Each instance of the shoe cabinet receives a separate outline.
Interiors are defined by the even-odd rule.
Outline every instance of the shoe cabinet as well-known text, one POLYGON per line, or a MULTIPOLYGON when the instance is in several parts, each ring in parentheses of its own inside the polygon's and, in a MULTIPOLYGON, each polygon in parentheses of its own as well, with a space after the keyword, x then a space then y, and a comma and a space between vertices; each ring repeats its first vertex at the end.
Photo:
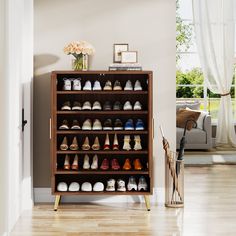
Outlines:
POLYGON ((67 195, 143 195, 145 200, 147 210, 150 210, 149 195, 152 195, 153 187, 153 175, 152 171, 153 165, 153 151, 152 147, 153 143, 152 85, 152 71, 88 71, 84 72, 78 71, 54 71, 51 75, 51 108, 50 129, 51 151, 51 182, 52 194, 56 196, 55 201, 54 210, 57 210, 61 197, 67 195), (70 125, 75 118, 81 127, 86 119, 91 119, 92 123, 95 119, 100 119, 102 126, 107 119, 112 119, 113 126, 116 119, 121 119, 124 128, 128 119, 133 119, 134 122, 140 118, 144 124, 144 130, 85 130, 79 129, 75 130, 69 129, 65 130, 58 129, 64 120, 67 120, 70 125), (122 105, 129 101, 132 105, 138 100, 142 105, 142 110, 136 110, 118 110, 93 110, 65 111, 60 109, 66 101, 70 101, 71 104, 76 101, 81 103, 81 107, 85 101, 89 101, 92 105, 96 100, 100 102, 102 107, 108 100, 112 105, 118 100, 122 105), (115 179, 117 185, 117 179, 123 179, 127 185, 131 176, 135 178, 137 185, 140 177, 144 177, 148 186, 147 189, 140 191, 128 191, 126 186, 126 191, 117 191, 117 187, 115 191, 106 191, 107 183, 108 179, 115 179), (80 79, 81 83, 81 90, 63 90, 64 78, 73 79, 80 79), (85 182, 89 182, 93 187, 96 182, 102 182, 105 190, 100 192, 96 191, 81 191, 81 185, 85 182), (98 169, 83 169, 84 158, 86 154, 90 157, 90 165, 92 164, 93 156, 96 154, 98 158, 98 169), (82 146, 86 137, 88 137, 90 142, 91 147, 94 141, 97 136, 101 146, 99 150, 83 150, 82 146), (79 191, 59 191, 57 185, 62 182, 66 183, 68 187, 73 182, 79 183, 80 187, 79 191), (61 150, 60 146, 63 140, 65 136, 69 147, 75 137, 77 138, 78 146, 78 150, 61 150), (91 82, 92 86, 97 79, 101 83, 102 90, 82 90, 87 79, 91 82), (121 83, 122 90, 118 91, 110 90, 103 90, 105 85, 108 80, 114 84, 117 79, 121 83), (132 90, 128 91, 123 89, 129 79, 134 86, 137 79, 140 83, 143 89, 138 91, 132 90), (69 165, 71 165, 76 154, 78 158, 78 168, 64 168, 65 160, 66 156, 69 157, 69 165), (128 151, 123 149, 124 139, 128 134, 130 138, 131 150, 128 151), (141 150, 134 150, 134 140, 137 135, 140 137, 142 148, 141 150), (117 159, 120 166, 120 170, 112 170, 111 163, 113 158, 117 159), (100 167, 105 157, 110 165, 109 169, 103 171, 100 167), (142 166, 141 170, 134 169, 133 163, 135 159, 139 159, 142 166), (119 150, 113 150, 112 146, 115 135, 117 136, 119 146, 119 150), (104 151, 104 146, 107 135, 109 136, 111 149, 104 151), (133 168, 124 171, 123 167, 128 157, 133 168))

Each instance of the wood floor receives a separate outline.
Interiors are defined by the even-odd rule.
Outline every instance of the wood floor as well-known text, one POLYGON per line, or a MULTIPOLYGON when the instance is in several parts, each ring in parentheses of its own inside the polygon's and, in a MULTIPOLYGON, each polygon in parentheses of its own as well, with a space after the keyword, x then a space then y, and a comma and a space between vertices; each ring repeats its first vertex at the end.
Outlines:
POLYGON ((143 235, 162 236, 169 235, 178 236, 182 235, 191 236, 200 236, 204 235, 211 236, 223 235, 230 236, 236 235, 236 165, 219 165, 210 167, 189 167, 185 169, 185 209, 169 209, 162 206, 152 206, 151 212, 147 212, 144 205, 138 204, 126 205, 118 204, 96 204, 66 205, 60 206, 60 210, 57 212, 52 211, 52 205, 37 205, 32 212, 25 212, 19 220, 14 229, 11 235, 25 235, 62 236, 67 235, 72 236, 77 235, 82 236, 105 235, 132 235, 139 236, 143 235))

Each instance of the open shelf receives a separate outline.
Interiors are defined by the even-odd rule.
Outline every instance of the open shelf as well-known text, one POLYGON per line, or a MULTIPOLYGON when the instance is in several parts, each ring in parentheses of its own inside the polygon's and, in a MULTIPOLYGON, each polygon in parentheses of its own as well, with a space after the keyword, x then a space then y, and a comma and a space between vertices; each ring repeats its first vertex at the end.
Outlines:
POLYGON ((110 131, 103 130, 97 131, 91 130, 87 131, 83 130, 57 130, 57 134, 67 135, 68 134, 82 134, 93 134, 97 135, 102 134, 122 134, 127 135, 131 134, 136 135, 143 135, 148 134, 148 131, 142 131, 132 130, 134 131, 122 130, 118 131, 114 130, 108 130, 110 131))
POLYGON ((77 171, 67 170, 58 170, 54 173, 57 174, 73 174, 77 175, 84 174, 108 174, 117 175, 124 174, 135 175, 139 174, 141 175, 145 175, 149 173, 146 169, 146 171, 139 170, 141 171, 132 170, 128 171, 122 170, 109 170, 105 171, 99 170, 81 170, 77 171))
POLYGON ((92 192, 85 192, 81 191, 75 192, 63 192, 55 191, 54 195, 148 195, 152 194, 152 191, 146 191, 148 192, 140 191, 134 191, 118 192, 119 191, 110 192, 106 191, 98 192, 90 191, 92 192))
POLYGON ((143 115, 148 114, 148 111, 112 111, 114 110, 108 111, 87 111, 83 110, 85 111, 57 111, 57 114, 60 115, 143 115))
POLYGON ((137 95, 147 95, 148 93, 148 91, 112 91, 114 90, 110 91, 96 91, 90 90, 92 91, 57 91, 57 94, 78 94, 83 95, 87 94, 90 95, 91 93, 95 95, 132 95, 130 94, 137 95))
POLYGON ((135 155, 133 154, 137 155, 148 154, 148 151, 147 150, 141 151, 112 151, 110 150, 111 151, 106 150, 108 151, 99 151, 101 150, 96 151, 92 150, 84 151, 85 150, 72 151, 68 150, 64 151, 59 151, 59 150, 55 153, 60 154, 104 154, 121 155, 135 155))

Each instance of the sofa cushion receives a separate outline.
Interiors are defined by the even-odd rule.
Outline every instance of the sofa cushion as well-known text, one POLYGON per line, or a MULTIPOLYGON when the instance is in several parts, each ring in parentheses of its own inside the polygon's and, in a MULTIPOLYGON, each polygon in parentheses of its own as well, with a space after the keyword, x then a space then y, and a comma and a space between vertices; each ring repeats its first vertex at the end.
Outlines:
POLYGON ((193 110, 199 110, 200 108, 200 102, 196 101, 195 102, 191 102, 185 101, 186 102, 182 101, 178 101, 177 103, 176 101, 176 112, 181 108, 185 109, 187 107, 193 110))
POLYGON ((204 129, 203 123, 204 125, 204 119, 207 114, 208 116, 208 112, 197 110, 190 109, 189 107, 186 107, 186 110, 192 110, 190 111, 200 112, 200 115, 197 120, 197 128, 202 129, 204 129))
MULTIPOLYGON (((187 129, 186 133, 185 138, 186 136, 186 143, 191 144, 206 144, 207 140, 207 136, 205 131, 197 128, 194 128, 189 131, 187 129)), ((184 129, 182 128, 178 128, 177 126, 177 143, 180 143, 180 141, 183 135, 184 129)))
MULTIPOLYGON (((198 117, 200 116, 200 112, 197 112, 193 111, 180 108, 177 112, 176 119, 176 123, 177 127, 184 128, 185 126, 186 121, 188 120, 192 120, 197 121, 198 117)), ((192 122, 188 122, 187 126, 187 130, 191 130, 194 125, 194 123, 192 122)))

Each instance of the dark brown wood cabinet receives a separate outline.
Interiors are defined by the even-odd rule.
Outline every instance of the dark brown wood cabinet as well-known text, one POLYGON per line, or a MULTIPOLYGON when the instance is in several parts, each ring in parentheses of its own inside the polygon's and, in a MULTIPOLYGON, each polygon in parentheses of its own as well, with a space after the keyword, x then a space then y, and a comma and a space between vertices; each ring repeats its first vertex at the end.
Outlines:
POLYGON ((152 71, 114 71, 54 71, 51 75, 51 112, 50 127, 51 149, 51 182, 52 194, 56 196, 54 209, 57 210, 61 195, 144 195, 147 208, 150 211, 150 204, 148 195, 152 195, 153 187, 153 125, 152 102, 152 71), (140 176, 144 176, 148 185, 147 191, 129 191, 121 192, 115 191, 109 192, 105 191, 99 192, 84 192, 80 190, 75 192, 67 191, 58 191, 57 186, 59 182, 64 182, 68 185, 72 182, 78 182, 81 186, 83 182, 89 182, 93 185, 98 181, 103 183, 106 189, 107 179, 123 179, 127 185, 130 176, 134 176, 137 182, 140 176), (128 119, 136 120, 141 119, 144 124, 144 130, 81 130, 70 130, 72 129, 62 130, 58 128, 65 119, 70 125, 74 119, 78 120, 81 127, 86 119, 94 120, 98 118, 103 126, 104 121, 109 118, 113 123, 116 118, 121 120, 124 126, 128 119), (103 105, 107 100, 113 105, 117 100, 123 105, 126 101, 130 101, 132 105, 138 100, 142 105, 142 110, 111 110, 107 111, 103 110, 97 111, 89 110, 71 111, 62 111, 61 107, 66 100, 72 102, 77 101, 82 104, 86 101, 94 102, 98 101, 103 105), (107 80, 111 80, 112 84, 117 80, 121 83, 122 91, 106 91, 102 90, 92 91, 83 91, 84 82, 88 80, 93 84, 97 79, 103 88, 107 80), (137 151, 133 150, 127 151, 122 149, 125 135, 130 135, 131 139, 131 146, 135 145, 133 140, 135 135, 139 135, 141 139, 142 150, 137 151), (63 90, 64 78, 74 79, 79 78, 81 82, 82 89, 75 91, 73 89, 68 91, 63 90), (120 170, 100 170, 99 167, 105 157, 110 161, 115 157, 121 166, 120 170), (98 155, 98 170, 83 170, 83 162, 85 154, 89 155, 91 163, 94 154, 98 155), (101 149, 96 151, 92 150, 84 151, 81 147, 86 136, 88 136, 92 146, 96 135, 99 139, 101 149), (66 153, 71 158, 70 162, 77 153, 79 170, 64 170, 63 167, 66 153), (115 134, 117 135, 119 143, 119 150, 103 150, 103 145, 107 134, 110 136, 111 144, 115 134), (60 145, 64 137, 67 137, 69 146, 75 136, 77 138, 79 149, 75 151, 69 150, 60 150, 60 145), (131 162, 138 157, 142 165, 142 170, 136 170, 132 167, 130 170, 126 171, 122 169, 124 163, 126 158, 130 158, 131 162), (136 80, 139 80, 142 86, 142 91, 129 91, 123 90, 128 79, 134 84, 136 80))

